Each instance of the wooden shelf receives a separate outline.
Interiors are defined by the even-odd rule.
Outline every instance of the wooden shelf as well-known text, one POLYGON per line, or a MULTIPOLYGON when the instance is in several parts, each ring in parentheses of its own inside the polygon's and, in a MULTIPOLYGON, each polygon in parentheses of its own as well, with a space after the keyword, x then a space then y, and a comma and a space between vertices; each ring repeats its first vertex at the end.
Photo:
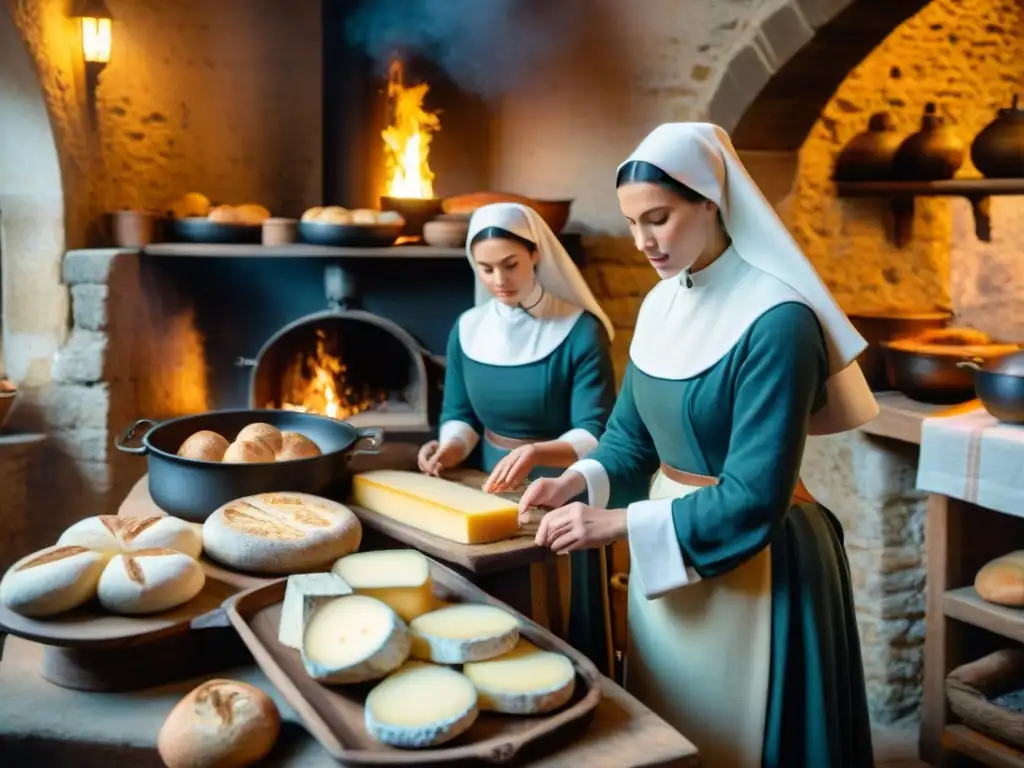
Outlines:
POLYGON ((919 445, 921 441, 921 429, 924 419, 936 416, 951 416, 975 410, 981 404, 976 400, 955 406, 925 404, 914 401, 899 392, 890 391, 874 393, 880 408, 880 413, 876 418, 860 427, 861 431, 873 435, 899 440, 907 443, 919 445))
POLYGON ((266 246, 258 244, 208 244, 186 243, 149 244, 141 250, 144 255, 163 257, 221 258, 405 258, 430 259, 466 259, 464 249, 439 248, 417 245, 370 248, 350 248, 323 246, 300 243, 278 246, 266 246))
POLYGON ((977 178, 927 182, 837 182, 836 187, 838 198, 871 198, 888 199, 895 219, 893 239, 897 246, 901 246, 910 240, 914 211, 914 200, 918 197, 963 197, 969 200, 974 213, 976 234, 979 240, 991 241, 990 214, 990 200, 991 196, 1024 195, 1024 179, 992 179, 977 178))
POLYGON ((1024 768, 1024 753, 981 734, 964 725, 949 725, 942 730, 941 742, 943 747, 978 761, 992 768, 1024 768))
POLYGON ((945 616, 988 631, 1018 642, 1024 643, 1024 610, 1004 607, 988 603, 981 598, 973 587, 965 587, 945 592, 943 598, 943 612, 945 616))

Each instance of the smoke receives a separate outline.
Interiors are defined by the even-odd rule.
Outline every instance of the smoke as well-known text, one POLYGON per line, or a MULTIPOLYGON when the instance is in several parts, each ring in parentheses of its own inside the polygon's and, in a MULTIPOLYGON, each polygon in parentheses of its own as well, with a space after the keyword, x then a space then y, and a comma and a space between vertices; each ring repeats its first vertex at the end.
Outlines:
POLYGON ((489 99, 506 92, 526 77, 535 75, 549 57, 569 43, 579 25, 587 23, 576 2, 566 0, 363 0, 348 21, 346 31, 347 43, 359 47, 384 69, 396 52, 414 53, 435 63, 463 90, 489 99))

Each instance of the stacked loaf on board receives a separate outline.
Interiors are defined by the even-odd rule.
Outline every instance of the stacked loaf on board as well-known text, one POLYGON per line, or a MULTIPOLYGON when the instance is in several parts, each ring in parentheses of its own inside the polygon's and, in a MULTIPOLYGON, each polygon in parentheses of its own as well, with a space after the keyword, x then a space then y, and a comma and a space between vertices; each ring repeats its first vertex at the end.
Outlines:
POLYGON ((425 748, 444 744, 468 730, 482 711, 521 715, 545 714, 566 705, 574 693, 576 673, 571 661, 564 655, 539 649, 520 635, 519 619, 504 609, 488 604, 447 604, 434 597, 428 560, 416 550, 388 550, 352 554, 337 561, 329 573, 296 575, 289 577, 281 613, 278 642, 299 651, 306 674, 325 685, 375 684, 364 700, 364 724, 371 737, 382 743, 403 748, 425 748))

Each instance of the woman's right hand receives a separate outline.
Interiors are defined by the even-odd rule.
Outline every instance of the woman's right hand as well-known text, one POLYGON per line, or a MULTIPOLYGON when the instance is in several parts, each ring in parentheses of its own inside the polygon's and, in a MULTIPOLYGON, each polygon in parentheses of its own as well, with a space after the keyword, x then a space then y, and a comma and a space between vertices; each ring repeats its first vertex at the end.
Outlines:
POLYGON ((457 465, 461 461, 463 452, 461 446, 456 443, 449 443, 443 446, 436 440, 432 440, 422 446, 418 453, 417 460, 419 469, 426 474, 438 476, 442 470, 449 469, 457 465))
POLYGON ((572 470, 568 470, 556 478, 542 478, 531 482, 519 501, 519 525, 529 524, 532 518, 531 509, 538 507, 550 510, 562 507, 571 499, 586 490, 586 480, 581 473, 572 470))

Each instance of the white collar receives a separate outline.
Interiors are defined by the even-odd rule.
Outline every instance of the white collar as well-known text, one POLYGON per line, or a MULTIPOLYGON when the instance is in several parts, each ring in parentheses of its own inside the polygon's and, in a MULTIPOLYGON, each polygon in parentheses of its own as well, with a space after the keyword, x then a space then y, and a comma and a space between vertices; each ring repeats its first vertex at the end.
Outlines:
POLYGON ((566 338, 582 314, 583 310, 544 291, 538 283, 515 308, 493 299, 463 313, 459 319, 459 336, 463 354, 477 362, 500 366, 518 366, 536 362, 551 354, 566 338))

